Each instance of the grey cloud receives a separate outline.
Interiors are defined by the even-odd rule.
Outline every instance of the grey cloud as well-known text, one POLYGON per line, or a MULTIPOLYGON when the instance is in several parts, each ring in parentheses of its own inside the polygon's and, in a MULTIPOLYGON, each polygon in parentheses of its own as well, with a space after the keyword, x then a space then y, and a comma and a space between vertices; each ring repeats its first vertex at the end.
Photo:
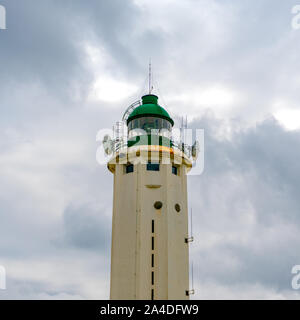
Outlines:
POLYGON ((49 283, 45 282, 45 283, 34 281, 25 280, 23 281, 9 278, 7 283, 9 290, 1 292, 0 296, 2 300, 19 299, 24 299, 25 296, 29 300, 51 300, 53 299, 58 300, 62 299, 63 300, 67 300, 82 299, 82 297, 76 294, 76 288, 65 288, 65 291, 63 292, 59 290, 49 290, 49 283))
POLYGON ((81 62, 82 57, 76 41, 76 28, 72 28, 72 23, 67 18, 67 13, 62 10, 51 1, 38 2, 30 0, 24 1, 4 1, 3 5, 6 7, 8 24, 7 29, 1 36, 1 45, 0 58, 3 64, 1 75, 2 83, 8 85, 23 85, 29 82, 35 82, 45 84, 49 90, 54 89, 57 94, 65 92, 74 76, 80 74, 82 78, 87 76, 81 62))
POLYGON ((69 205, 65 210, 63 217, 64 227, 64 232, 67 243, 80 248, 93 249, 98 249, 105 250, 109 253, 110 237, 110 229, 111 223, 110 219, 105 218, 103 208, 96 209, 92 208, 88 205, 75 206, 69 205))
POLYGON ((30 0, 20 1, 2 1, 7 10, 8 22, 8 29, 1 34, 1 44, 0 59, 3 65, 1 72, 2 85, 12 86, 25 84, 29 82, 41 84, 57 96, 61 94, 61 99, 72 95, 71 90, 82 90, 85 94, 93 78, 86 67, 86 54, 83 45, 88 42, 104 45, 117 62, 122 61, 119 67, 129 70, 128 74, 132 74, 132 70, 136 63, 131 52, 131 46, 125 39, 134 26, 134 22, 137 15, 136 8, 129 2, 113 0, 108 2, 100 1, 90 1, 88 6, 82 1, 54 1, 48 0, 40 2, 30 0), (78 83, 77 87, 73 83, 78 83))
POLYGON ((215 132, 213 124, 214 120, 210 117, 193 123, 194 127, 205 128, 205 169, 202 176, 190 178, 190 193, 191 205, 194 209, 194 230, 197 241, 192 258, 195 262, 195 272, 200 282, 210 279, 226 285, 257 284, 279 291, 284 290, 291 290, 291 267, 299 262, 300 257, 297 248, 300 244, 299 231, 299 217, 300 208, 298 196, 298 191, 300 186, 299 163, 300 154, 298 148, 290 147, 299 145, 300 131, 289 132, 284 130, 274 119, 269 119, 259 124, 254 128, 250 128, 235 132, 230 140, 226 139, 220 141, 214 137, 215 132), (211 238, 219 240, 209 246, 211 238))

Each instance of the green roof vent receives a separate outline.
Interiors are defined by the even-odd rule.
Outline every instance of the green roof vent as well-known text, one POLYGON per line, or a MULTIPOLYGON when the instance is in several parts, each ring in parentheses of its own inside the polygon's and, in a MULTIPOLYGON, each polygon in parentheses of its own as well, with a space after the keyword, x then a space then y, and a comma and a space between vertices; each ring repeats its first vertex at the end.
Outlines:
POLYGON ((157 106, 158 102, 158 97, 155 95, 149 94, 142 97, 142 104, 156 104, 157 106))

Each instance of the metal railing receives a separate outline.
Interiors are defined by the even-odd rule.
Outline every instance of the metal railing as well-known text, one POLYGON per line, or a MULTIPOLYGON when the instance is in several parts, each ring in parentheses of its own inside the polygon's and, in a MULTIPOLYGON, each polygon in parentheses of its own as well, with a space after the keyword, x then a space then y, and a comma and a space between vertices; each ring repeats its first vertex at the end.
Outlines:
POLYGON ((138 100, 136 101, 129 106, 124 113, 123 118, 122 116, 122 121, 126 122, 129 116, 135 108, 136 108, 141 105, 141 100, 138 100))
MULTIPOLYGON (((189 145, 179 141, 180 142, 177 142, 171 139, 171 144, 172 148, 182 152, 189 158, 193 157, 192 156, 192 146, 189 145)), ((114 155, 120 151, 121 150, 127 149, 128 142, 126 138, 125 140, 125 137, 121 137, 114 139, 112 142, 112 151, 114 155)))

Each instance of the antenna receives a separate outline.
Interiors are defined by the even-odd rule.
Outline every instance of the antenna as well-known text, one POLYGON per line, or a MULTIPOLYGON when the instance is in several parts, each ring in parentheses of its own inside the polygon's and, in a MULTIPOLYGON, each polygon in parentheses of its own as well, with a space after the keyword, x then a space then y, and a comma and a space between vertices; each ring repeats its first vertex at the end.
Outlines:
POLYGON ((192 207, 191 209, 191 214, 190 218, 191 220, 191 236, 193 239, 193 223, 192 216, 193 218, 192 207))
POLYGON ((194 291, 194 282, 193 269, 193 260, 192 263, 192 268, 191 272, 192 286, 192 291, 194 291))
MULTIPOLYGON (((195 294, 194 283, 194 278, 193 265, 193 261, 191 261, 191 289, 187 290, 186 291, 186 295, 189 296, 193 295, 195 294)), ((194 239, 192 235, 193 234, 192 225, 192 207, 191 209, 191 227, 190 229, 191 233, 191 237, 188 238, 187 237, 185 242, 188 243, 192 242, 194 239)))
POLYGON ((191 289, 187 290, 186 291, 186 295, 189 296, 193 295, 195 294, 194 283, 193 267, 193 260, 191 263, 191 289))
POLYGON ((153 88, 152 83, 152 72, 151 57, 149 60, 149 93, 150 95, 153 88))
POLYGON ((193 242, 194 240, 193 234, 192 223, 192 207, 191 209, 191 213, 190 218, 191 222, 190 227, 190 231, 191 235, 189 237, 185 238, 185 242, 188 243, 193 242))

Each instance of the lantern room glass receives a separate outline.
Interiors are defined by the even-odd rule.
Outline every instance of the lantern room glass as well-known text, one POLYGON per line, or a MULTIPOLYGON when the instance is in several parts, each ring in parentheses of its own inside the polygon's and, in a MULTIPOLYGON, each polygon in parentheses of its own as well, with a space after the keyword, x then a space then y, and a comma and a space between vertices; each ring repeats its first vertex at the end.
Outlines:
POLYGON ((128 127, 128 133, 129 137, 132 136, 140 135, 145 134, 150 135, 151 133, 165 136, 169 136, 172 127, 170 122, 165 119, 154 117, 148 116, 150 117, 141 117, 133 120, 129 122, 128 127))

